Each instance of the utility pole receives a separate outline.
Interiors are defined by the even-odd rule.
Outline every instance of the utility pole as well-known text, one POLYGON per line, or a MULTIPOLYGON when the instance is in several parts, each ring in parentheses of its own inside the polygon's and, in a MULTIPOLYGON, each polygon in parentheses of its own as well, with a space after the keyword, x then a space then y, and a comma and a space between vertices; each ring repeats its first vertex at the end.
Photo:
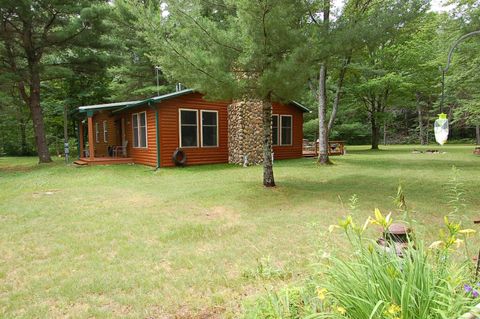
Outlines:
POLYGON ((157 96, 160 96, 159 83, 159 71, 160 67, 159 66, 155 66, 156 76, 157 93, 157 96))

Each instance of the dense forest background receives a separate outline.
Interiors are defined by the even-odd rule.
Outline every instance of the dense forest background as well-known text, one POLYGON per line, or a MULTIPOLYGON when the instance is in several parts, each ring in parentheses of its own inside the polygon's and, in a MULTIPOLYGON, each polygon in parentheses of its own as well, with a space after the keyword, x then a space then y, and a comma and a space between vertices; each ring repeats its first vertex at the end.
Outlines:
MULTIPOLYGON (((151 43, 137 12, 131 6, 139 6, 160 14, 163 19, 175 20, 173 12, 175 1, 163 3, 144 1, 19 1, 0 0, 0 155, 37 155, 39 132, 43 129, 49 154, 59 155, 63 153, 64 112, 71 113, 77 106, 139 99, 174 91, 176 83, 184 80, 173 72, 165 72, 164 66, 169 67, 168 59, 175 59, 157 48, 161 43, 151 43), (43 128, 38 126, 39 115, 43 117, 43 128)), ((312 141, 318 137, 318 97, 311 84, 317 79, 317 60, 328 61, 329 72, 326 78, 327 114, 328 119, 336 103, 334 123, 329 132, 330 138, 344 140, 351 144, 372 144, 372 135, 378 135, 381 144, 411 143, 416 144, 434 143, 433 123, 440 110, 440 100, 442 89, 442 72, 451 46, 461 35, 480 29, 480 5, 478 1, 466 0, 449 1, 453 9, 447 12, 433 12, 428 1, 385 1, 390 6, 374 9, 376 1, 345 1, 340 9, 325 1, 305 1, 308 5, 298 9, 305 18, 304 28, 313 27, 317 20, 325 22, 326 12, 332 16, 328 19, 329 29, 322 41, 315 41, 305 47, 313 50, 300 67, 310 72, 310 80, 297 86, 296 99, 313 110, 305 116, 304 137, 312 141), (402 10, 407 2, 414 8, 398 14, 398 19, 393 22, 395 9, 402 10), (387 15, 367 10, 391 10, 387 15), (358 14, 366 7, 364 17, 358 14), (363 25, 357 21, 368 21, 363 25)), ((451 125, 450 142, 480 142, 480 36, 468 39, 459 45, 454 54, 452 64, 445 77, 445 101, 443 111, 448 114, 451 125)), ((223 19, 230 14, 228 1, 219 1, 203 5, 205 10, 197 14, 223 19)), ((74 122, 70 118, 68 122, 71 145, 75 145, 76 132, 74 122)), ((182 28, 177 24, 170 22, 170 28, 182 28)))

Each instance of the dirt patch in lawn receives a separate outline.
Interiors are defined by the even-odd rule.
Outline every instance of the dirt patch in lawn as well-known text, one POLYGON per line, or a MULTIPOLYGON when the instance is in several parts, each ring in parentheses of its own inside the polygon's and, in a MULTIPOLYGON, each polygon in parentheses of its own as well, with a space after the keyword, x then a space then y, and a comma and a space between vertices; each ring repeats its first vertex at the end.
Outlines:
POLYGON ((188 309, 182 309, 171 318, 180 319, 219 319, 224 317, 222 315, 225 311, 225 309, 221 307, 209 307, 211 308, 207 308, 195 313, 190 312, 188 309))
POLYGON ((221 220, 234 224, 238 223, 240 218, 240 214, 236 213, 231 209, 227 207, 223 206, 214 206, 214 207, 203 209, 202 214, 203 217, 208 220, 221 220))

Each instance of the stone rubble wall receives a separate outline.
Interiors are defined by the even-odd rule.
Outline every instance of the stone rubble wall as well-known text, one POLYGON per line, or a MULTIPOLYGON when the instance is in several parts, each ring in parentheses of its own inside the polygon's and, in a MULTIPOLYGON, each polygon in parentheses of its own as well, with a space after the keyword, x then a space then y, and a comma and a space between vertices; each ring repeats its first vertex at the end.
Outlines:
POLYGON ((259 101, 237 101, 228 106, 228 137, 229 163, 244 165, 244 159, 247 155, 248 165, 255 165, 263 163, 263 149, 262 136, 263 138, 262 103, 259 101))

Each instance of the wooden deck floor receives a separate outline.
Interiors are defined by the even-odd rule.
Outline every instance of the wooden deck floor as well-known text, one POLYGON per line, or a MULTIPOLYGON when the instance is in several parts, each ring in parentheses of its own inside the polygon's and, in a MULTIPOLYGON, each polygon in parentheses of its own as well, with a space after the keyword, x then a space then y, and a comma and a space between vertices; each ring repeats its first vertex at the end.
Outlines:
POLYGON ((80 165, 101 165, 122 164, 126 164, 133 163, 133 158, 115 157, 96 157, 93 159, 83 157, 73 163, 80 165))
POLYGON ((303 153, 303 157, 317 157, 318 155, 319 154, 315 151, 307 150, 303 150, 302 155, 303 153))

